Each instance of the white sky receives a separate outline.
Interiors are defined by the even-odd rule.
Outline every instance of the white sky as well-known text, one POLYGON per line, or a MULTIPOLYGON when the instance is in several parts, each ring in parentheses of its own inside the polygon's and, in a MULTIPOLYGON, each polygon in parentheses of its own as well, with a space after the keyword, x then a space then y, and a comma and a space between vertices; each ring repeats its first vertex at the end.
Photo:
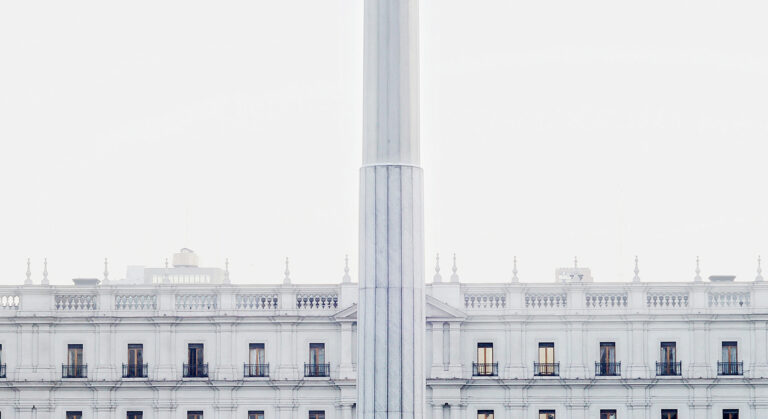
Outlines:
MULTIPOLYGON (((110 257, 112 278, 124 277, 126 264, 158 266, 181 246, 196 249, 206 266, 221 266, 228 256, 234 282, 269 283, 281 281, 284 256, 290 256, 294 282, 339 282, 345 253, 351 256, 356 277, 358 168, 361 160, 362 0, 200 1, 0 1, 0 284, 22 284, 27 256, 33 259, 33 280, 39 283, 44 256, 48 257, 51 282, 67 284, 73 277, 100 277, 103 257, 110 257)), ((463 282, 503 282, 511 276, 511 257, 517 254, 522 281, 554 281, 554 268, 570 265, 575 254, 599 281, 631 280, 634 254, 639 254, 644 281, 691 281, 696 254, 702 257, 702 275, 735 273, 740 281, 754 279, 757 253, 768 255, 767 151, 768 147, 768 3, 764 1, 652 0, 641 2, 596 1, 422 0, 422 144, 426 183, 426 254, 443 253, 443 276, 449 276, 449 253, 457 252, 463 282)))

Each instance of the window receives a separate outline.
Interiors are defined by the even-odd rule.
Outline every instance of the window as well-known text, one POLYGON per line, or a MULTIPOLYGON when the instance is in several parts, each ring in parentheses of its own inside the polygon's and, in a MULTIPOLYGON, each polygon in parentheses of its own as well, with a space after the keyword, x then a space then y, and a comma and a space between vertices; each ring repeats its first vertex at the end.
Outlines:
POLYGON ((123 376, 124 378, 139 377, 146 377, 146 370, 145 365, 143 362, 143 344, 129 344, 127 358, 128 362, 124 367, 123 376))
POLYGON ((477 419, 494 419, 494 411, 492 410, 478 410, 477 415, 477 419))
POLYGON ((738 409, 726 409, 724 410, 723 411, 723 419, 738 419, 739 417, 739 413, 738 409))
POLYGON ((194 343, 196 344, 188 344, 188 363, 184 365, 184 377, 208 377, 208 370, 207 365, 204 361, 204 344, 194 343))
POLYGON ((676 376, 681 374, 681 363, 677 361, 676 354, 676 342, 661 342, 660 347, 660 360, 657 364, 657 375, 664 376, 676 376))
POLYGON ((555 360, 555 350, 554 343, 550 342, 541 342, 539 345, 539 360, 536 373, 538 375, 558 375, 558 369, 555 360))
POLYGON ((676 419, 678 418, 676 409, 665 409, 661 411, 661 419, 676 419))
POLYGON ((731 341, 724 341, 722 344, 722 361, 718 363, 718 375, 743 375, 743 363, 738 361, 738 347, 737 342, 731 341))
POLYGON ((248 414, 248 419, 264 419, 264 412, 262 411, 249 411, 248 414))
POLYGON ((477 343, 477 359, 475 375, 482 376, 491 376, 496 375, 494 366, 493 355, 493 343, 477 343))
POLYGON ((263 343, 251 343, 249 346, 249 362, 246 367, 245 375, 249 377, 264 377, 268 376, 268 367, 265 360, 265 347, 263 343))
POLYGON ((126 414, 127 419, 142 419, 143 417, 143 412, 137 411, 128 411, 126 414))
POLYGON ((305 366, 305 376, 310 377, 329 377, 329 369, 330 365, 326 363, 325 354, 325 347, 324 343, 310 343, 309 348, 309 362, 305 366))
POLYGON ((539 418, 537 419, 555 419, 555 411, 553 410, 540 410, 539 413, 539 418))
POLYGON ((82 411, 67 411, 66 414, 66 419, 82 419, 82 411))
POLYGON ((600 413, 600 419, 617 419, 617 417, 616 410, 601 410, 600 413))
POLYGON ((86 378, 86 367, 83 361, 83 344, 68 344, 67 360, 67 364, 63 366, 62 377, 65 378, 86 378))
POLYGON ((187 419, 203 419, 203 412, 201 411, 188 411, 187 414, 187 419))
POLYGON ((2 345, 0 345, 0 378, 5 378, 6 376, 6 366, 3 362, 3 358, 2 345))
POLYGON ((600 361, 595 375, 606 376, 613 376, 620 375, 620 363, 617 362, 616 357, 616 350, 614 342, 600 342, 600 361))
POLYGON ((308 414, 309 419, 325 419, 325 415, 324 411, 309 411, 309 416, 308 414))

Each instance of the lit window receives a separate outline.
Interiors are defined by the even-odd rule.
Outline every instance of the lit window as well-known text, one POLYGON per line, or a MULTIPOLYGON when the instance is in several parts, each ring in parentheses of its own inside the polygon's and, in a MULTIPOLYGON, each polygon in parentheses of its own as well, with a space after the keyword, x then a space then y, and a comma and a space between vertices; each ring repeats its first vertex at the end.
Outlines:
POLYGON ((203 419, 203 412, 201 411, 188 411, 187 414, 187 419, 203 419))
POLYGON ((661 411, 661 419, 676 419, 678 418, 676 409, 665 409, 661 411))
POLYGON ((738 419, 739 417, 739 410, 737 409, 725 409, 727 410, 723 410, 723 419, 738 419))
POLYGON ((600 419, 617 419, 617 417, 616 410, 601 410, 600 413, 600 419))
POLYGON ((248 419, 264 419, 264 412, 262 411, 249 411, 248 414, 248 419))
POLYGON ((325 412, 323 411, 309 411, 308 419, 325 419, 325 412))
POLYGON ((476 375, 483 376, 489 376, 496 375, 493 366, 493 343, 477 343, 477 352, 476 375))
POLYGON ((555 419, 555 411, 553 410, 540 410, 539 413, 539 419, 555 419))
POLYGON ((479 410, 477 413, 477 419, 494 419, 494 411, 492 410, 479 410))
POLYGON ((82 412, 80 411, 67 411, 66 414, 66 419, 82 419, 82 412))

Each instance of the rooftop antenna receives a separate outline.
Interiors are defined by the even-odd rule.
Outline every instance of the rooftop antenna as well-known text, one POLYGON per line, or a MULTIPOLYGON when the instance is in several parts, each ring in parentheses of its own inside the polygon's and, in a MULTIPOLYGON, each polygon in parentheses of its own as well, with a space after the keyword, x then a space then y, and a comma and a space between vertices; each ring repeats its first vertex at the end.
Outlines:
POLYGON ((433 283, 441 283, 442 281, 442 277, 440 273, 440 256, 438 252, 436 255, 435 275, 433 277, 433 283))

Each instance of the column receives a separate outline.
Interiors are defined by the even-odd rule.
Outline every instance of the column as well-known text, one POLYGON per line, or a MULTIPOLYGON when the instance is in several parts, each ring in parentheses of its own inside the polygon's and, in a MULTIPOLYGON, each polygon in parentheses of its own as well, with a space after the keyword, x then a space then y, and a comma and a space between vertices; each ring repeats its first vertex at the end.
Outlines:
POLYGON ((364 12, 363 165, 360 171, 360 201, 358 341, 358 413, 361 419, 385 418, 392 419, 423 419, 425 404, 424 331, 425 327, 424 306, 423 183, 419 154, 419 115, 418 0, 365 0, 364 12))
POLYGON ((450 322, 450 355, 448 377, 454 378, 457 377, 462 377, 461 350, 461 336, 460 323, 456 322, 450 322))
POLYGON ((432 364, 430 377, 438 378, 444 376, 443 345, 443 322, 431 322, 432 343, 431 347, 432 359, 432 364))

